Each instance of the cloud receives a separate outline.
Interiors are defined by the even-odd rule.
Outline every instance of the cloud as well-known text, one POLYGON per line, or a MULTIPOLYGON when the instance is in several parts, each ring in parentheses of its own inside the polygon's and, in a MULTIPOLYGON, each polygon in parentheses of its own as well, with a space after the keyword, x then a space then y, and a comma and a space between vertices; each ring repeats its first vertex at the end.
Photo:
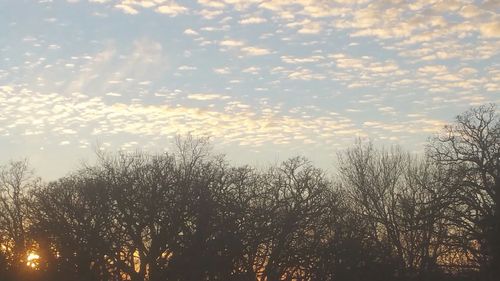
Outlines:
POLYGON ((500 20, 496 21, 487 23, 481 24, 480 29, 481 35, 488 38, 493 38, 500 37, 500 20))
POLYGON ((219 45, 223 47, 233 48, 237 48, 243 53, 248 56, 261 56, 271 54, 270 50, 265 48, 252 46, 247 46, 244 41, 236 40, 224 40, 219 42, 219 45))
POLYGON ((220 46, 229 47, 240 47, 244 45, 244 43, 243 41, 233 40, 224 40, 219 43, 220 46))
POLYGON ((285 56, 281 56, 281 60, 286 63, 291 64, 296 64, 311 63, 315 63, 319 61, 324 59, 324 57, 319 55, 312 55, 314 56, 307 57, 303 57, 285 56))
POLYGON ((249 73, 255 75, 259 74, 260 69, 261 71, 260 67, 251 66, 253 67, 249 67, 242 70, 243 73, 249 73))
POLYGON ((218 16, 223 14, 223 11, 221 10, 212 10, 204 9, 200 11, 197 13, 203 17, 203 18, 207 20, 211 20, 217 17, 218 16))
POLYGON ((293 80, 303 80, 307 81, 314 80, 323 80, 326 78, 325 75, 319 73, 315 73, 309 69, 301 68, 299 68, 294 71, 288 74, 288 78, 292 79, 293 80))
POLYGON ((459 14, 465 18, 473 18, 481 15, 482 13, 481 9, 474 5, 464 5, 460 10, 459 14))
POLYGON ((316 22, 312 22, 304 25, 298 30, 298 33, 305 34, 318 34, 320 33, 322 29, 320 24, 316 22))
POLYGON ((223 1, 211 0, 198 0, 198 3, 201 5, 212 8, 224 8, 226 6, 224 2, 223 1))
POLYGON ((436 74, 448 72, 446 66, 442 65, 428 65, 418 68, 418 70, 419 72, 427 74, 436 74))
POLYGON ((157 1, 143 0, 125 0, 121 3, 128 5, 132 5, 144 8, 151 8, 156 6, 157 5, 157 1))
POLYGON ((394 108, 390 106, 381 106, 383 107, 378 107, 377 109, 378 111, 383 113, 384 114, 389 115, 393 115, 393 116, 397 115, 395 108, 394 108))
POLYGON ((91 92, 95 95, 111 92, 123 93, 129 90, 132 83, 138 86, 146 86, 157 81, 160 77, 164 77, 166 70, 171 67, 162 45, 158 42, 147 38, 143 38, 134 41, 130 44, 124 44, 118 48, 114 42, 109 42, 103 46, 103 50, 93 53, 87 53, 81 56, 75 56, 66 59, 61 58, 49 68, 43 67, 37 71, 38 80, 41 81, 59 81, 57 77, 63 76, 67 78, 52 85, 51 89, 68 93, 81 92, 79 93, 91 92))
POLYGON ((128 5, 120 4, 118 4, 114 6, 116 8, 127 14, 133 15, 138 14, 138 10, 135 9, 128 5))
POLYGON ((268 21, 264 18, 260 17, 249 17, 240 20, 239 23, 244 25, 257 24, 264 23, 268 21))
POLYGON ((298 33, 303 34, 316 34, 320 33, 322 29, 321 26, 318 22, 310 20, 311 19, 303 19, 305 20, 292 22, 287 24, 286 26, 290 28, 298 28, 298 33))
POLYGON ((250 56, 258 56, 267 55, 271 53, 270 50, 263 48, 255 47, 247 46, 249 47, 245 47, 241 48, 241 51, 247 55, 250 56))
POLYGON ((187 13, 188 9, 186 7, 182 6, 177 3, 173 1, 167 1, 166 3, 162 3, 160 7, 159 5, 156 9, 157 12, 162 14, 166 14, 170 16, 174 17, 180 14, 184 14, 187 13))
POLYGON ((334 63, 336 70, 332 72, 332 78, 339 81, 348 88, 354 89, 357 88, 371 88, 389 85, 390 81, 399 82, 401 81, 400 77, 408 73, 408 71, 401 69, 397 62, 392 60, 378 61, 376 58, 368 56, 354 57, 348 54, 342 53, 329 54, 328 56, 334 63))
MULTIPOLYGON (((500 101, 500 70, 496 59, 500 54, 498 5, 491 1, 482 3, 471 1, 384 1, 350 0, 323 1, 313 0, 209 0, 187 1, 151 0, 88 0, 65 8, 74 9, 91 1, 91 12, 107 14, 109 9, 132 15, 144 13, 142 17, 112 16, 99 18, 100 23, 111 28, 102 29, 102 40, 96 40, 77 25, 65 25, 73 35, 61 41, 46 34, 20 35, 16 44, 9 44, 0 49, 0 56, 7 62, 0 67, 0 136, 42 136, 56 144, 67 140, 73 145, 82 145, 75 135, 92 140, 92 136, 116 136, 113 144, 127 138, 122 147, 143 146, 178 131, 196 131, 215 134, 225 141, 246 145, 306 143, 338 144, 356 134, 365 134, 382 139, 398 139, 402 142, 419 137, 418 132, 435 130, 443 111, 457 114, 465 105, 500 101), (161 26, 150 22, 169 18, 172 29, 165 33, 161 26), (146 37, 134 38, 131 27, 147 30, 146 37), (117 25, 126 31, 116 37, 117 25), (403 111, 409 108, 420 115, 412 115, 403 111), (301 107, 294 100, 288 97, 300 98, 301 107), (22 84, 14 85, 23 80, 30 88, 22 84), (348 120, 343 114, 354 117, 348 120), (77 54, 84 47, 85 53, 77 54)), ((64 24, 64 19, 54 12, 55 23, 64 24)), ((43 25, 54 24, 40 19, 43 25)))
POLYGON ((197 70, 197 67, 195 66, 183 65, 179 67, 178 66, 178 70, 184 71, 188 71, 197 70))
POLYGON ((109 92, 105 94, 107 96, 120 97, 121 95, 122 94, 111 92, 109 92))
POLYGON ((223 67, 221 68, 213 68, 213 71, 218 74, 224 74, 222 75, 228 74, 232 73, 231 72, 229 68, 227 67, 223 67))
MULTIPOLYGON (((168 104, 154 105, 135 103, 108 103, 99 97, 87 97, 83 96, 67 97, 57 93, 45 94, 22 88, 14 88, 12 93, 0 92, 0 105, 4 109, 0 114, 0 134, 7 134, 15 136, 34 133, 45 136, 60 145, 86 146, 95 137, 105 137, 110 140, 117 136, 116 144, 121 139, 123 144, 134 142, 142 144, 145 136, 149 142, 157 143, 163 141, 164 137, 192 132, 198 135, 209 135, 228 143, 234 142, 246 146, 260 146, 266 143, 279 145, 309 142, 327 143, 332 136, 346 136, 360 131, 350 120, 340 116, 305 118, 301 116, 281 116, 274 107, 255 108, 244 103, 236 101, 228 102, 222 111, 209 110, 183 105, 172 105, 168 104), (8 120, 1 118, 6 115, 10 116, 8 120)), ((230 100, 229 96, 207 93, 188 94, 187 99, 200 101, 230 100)))
MULTIPOLYGON (((120 10, 126 14, 135 15, 139 13, 139 8, 144 9, 154 9, 157 13, 165 14, 169 16, 174 17, 180 14, 185 14, 189 11, 187 8, 179 4, 173 0, 118 0, 114 6, 116 8, 120 10)), ((89 1, 95 3, 104 4, 112 1, 104 0, 91 0, 89 1)))
POLYGON ((215 100, 226 100, 230 98, 231 97, 217 94, 205 94, 201 93, 199 94, 191 94, 187 96, 188 98, 189 99, 202 101, 215 100))
POLYGON ((184 30, 184 34, 189 35, 199 35, 199 33, 192 29, 188 29, 190 28, 184 30))

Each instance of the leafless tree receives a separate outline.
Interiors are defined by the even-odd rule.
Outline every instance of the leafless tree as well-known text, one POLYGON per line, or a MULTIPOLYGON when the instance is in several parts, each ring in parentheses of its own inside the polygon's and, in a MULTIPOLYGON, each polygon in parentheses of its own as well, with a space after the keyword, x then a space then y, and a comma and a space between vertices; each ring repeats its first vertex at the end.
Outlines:
POLYGON ((313 166, 306 158, 296 157, 283 162, 280 166, 270 168, 263 176, 261 196, 256 198, 259 202, 254 203, 267 212, 262 217, 265 223, 262 232, 267 234, 262 241, 259 251, 261 266, 263 266, 262 277, 266 280, 309 280, 312 270, 316 265, 317 257, 316 252, 329 227, 328 216, 330 184, 323 171, 313 166))
POLYGON ((12 161, 0 168, 0 234, 1 250, 7 258, 8 264, 14 268, 25 265, 30 243, 29 235, 28 231, 31 224, 28 219, 27 208, 28 191, 37 187, 40 183, 40 179, 34 176, 33 172, 29 166, 28 160, 23 160, 19 161, 12 161))
POLYGON ((499 195, 500 121, 494 105, 474 108, 459 116, 454 124, 447 126, 442 134, 432 140, 425 155, 413 155, 398 147, 376 148, 370 143, 357 142, 353 147, 339 153, 338 173, 331 179, 304 157, 296 157, 265 169, 231 165, 223 156, 214 154, 207 138, 178 137, 172 150, 165 153, 107 153, 98 151, 97 163, 85 166, 58 180, 44 184, 30 171, 27 161, 12 162, 0 168, 0 280, 20 280, 21 276, 8 275, 26 264, 26 254, 33 248, 40 256, 33 280, 66 280, 197 281, 251 281, 438 280, 477 277, 481 280, 493 280, 498 274, 500 228, 498 208, 499 195))
POLYGON ((450 181, 449 175, 444 173, 426 159, 418 159, 404 152, 399 147, 393 147, 389 149, 375 149, 371 143, 365 144, 358 142, 354 147, 339 155, 339 175, 342 186, 347 192, 349 200, 355 206, 354 211, 360 216, 370 229, 368 238, 374 242, 375 248, 379 248, 393 257, 395 262, 396 276, 403 279, 420 278, 425 274, 435 271, 445 253, 443 245, 448 230, 446 211, 449 204, 449 195, 445 187, 450 181))
POLYGON ((33 223, 31 229, 31 236, 36 240, 38 247, 37 251, 40 256, 41 262, 39 269, 47 272, 46 278, 66 280, 111 280, 112 272, 109 267, 109 257, 111 236, 113 232, 111 226, 112 221, 110 204, 108 191, 104 182, 100 178, 94 177, 85 170, 80 170, 33 192, 33 198, 30 203, 30 216, 33 223))
POLYGON ((454 209, 455 213, 455 225, 460 232, 456 240, 463 240, 463 245, 473 258, 473 262, 481 266, 483 270, 491 271, 491 279, 500 276, 500 212, 498 208, 500 201, 500 119, 494 104, 490 104, 473 108, 457 117, 454 123, 445 127, 441 134, 433 138, 428 148, 428 154, 441 165, 454 172, 456 178, 460 179, 460 185, 455 186, 455 197, 458 201, 454 209))

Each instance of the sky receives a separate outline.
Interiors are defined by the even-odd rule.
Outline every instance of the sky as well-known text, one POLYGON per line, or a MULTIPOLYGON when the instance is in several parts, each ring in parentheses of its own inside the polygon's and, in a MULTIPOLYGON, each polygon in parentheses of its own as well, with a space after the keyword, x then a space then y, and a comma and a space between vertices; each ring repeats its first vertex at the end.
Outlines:
POLYGON ((427 139, 469 107, 491 102, 500 104, 500 1, 436 0, 399 1, 335 0, 90 0, 0 0, 0 162, 28 157, 37 174, 49 179, 57 178, 79 167, 83 161, 92 161, 96 147, 112 151, 170 151, 176 134, 210 137, 216 152, 225 153, 231 162, 238 164, 264 165, 281 161, 296 155, 306 156, 325 170, 333 169, 337 153, 361 137, 382 145, 398 144, 413 152, 423 151, 427 139))

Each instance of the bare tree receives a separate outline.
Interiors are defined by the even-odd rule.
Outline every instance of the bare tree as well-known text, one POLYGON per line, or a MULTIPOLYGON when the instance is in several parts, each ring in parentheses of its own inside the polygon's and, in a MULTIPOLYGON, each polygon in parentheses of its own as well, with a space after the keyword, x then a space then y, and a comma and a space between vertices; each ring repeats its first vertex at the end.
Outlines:
POLYGON ((455 189, 455 197, 458 201, 454 209, 456 213, 455 225, 461 231, 459 239, 465 240, 464 246, 474 259, 474 261, 484 269, 491 271, 491 279, 500 275, 500 212, 499 208, 500 198, 500 119, 495 105, 491 104, 473 108, 457 117, 454 123, 445 127, 442 133, 433 139, 428 148, 429 155, 441 165, 454 172, 456 177, 462 182, 455 189))
POLYGON ((329 226, 328 213, 331 186, 323 171, 313 166, 306 158, 296 157, 283 162, 280 166, 270 168, 263 176, 261 183, 262 192, 256 200, 255 206, 262 209, 266 213, 261 216, 264 224, 261 232, 267 235, 262 238, 259 250, 260 258, 256 268, 262 267, 261 277, 265 280, 309 280, 317 261, 317 251, 322 240, 326 234, 329 226))
POLYGON ((25 266, 29 244, 30 243, 28 232, 30 224, 27 214, 27 206, 26 202, 29 191, 39 185, 40 179, 34 176, 33 172, 30 168, 27 160, 12 161, 0 168, 0 237, 2 244, 2 250, 7 258, 9 265, 14 268, 21 266, 25 266))
MULTIPOLYGON (((394 259, 396 272, 396 277, 405 279, 416 278, 422 278, 427 274, 436 270, 445 251, 442 246, 448 230, 446 211, 449 204, 447 189, 443 186, 450 183, 449 175, 445 174, 425 159, 420 160, 404 152, 399 147, 394 147, 389 150, 373 148, 371 143, 365 144, 359 143, 339 156, 339 175, 343 189, 347 191, 349 200, 355 206, 353 210, 360 216, 370 229, 368 238, 374 242, 375 248, 381 249, 394 259)), ((384 264, 392 264, 391 260, 386 260, 384 264)))
POLYGON ((499 273, 500 227, 498 205, 500 190, 500 121, 494 105, 474 108, 463 114, 430 143, 427 155, 415 156, 397 147, 376 149, 371 143, 358 143, 339 154, 338 174, 333 180, 303 157, 291 158, 278 165, 260 170, 248 166, 236 167, 229 164, 223 156, 213 154, 207 138, 177 137, 174 150, 167 153, 98 153, 98 163, 86 166, 58 180, 43 185, 33 174, 26 161, 11 162, 0 169, 0 280, 18 280, 27 276, 9 275, 26 264, 26 254, 34 248, 38 254, 37 280, 213 281, 217 280, 246 281, 440 280, 467 277, 466 273, 484 280, 493 280, 499 273))
POLYGON ((109 266, 111 236, 113 232, 111 227, 112 215, 110 206, 109 193, 104 182, 99 178, 93 176, 85 170, 80 170, 33 192, 33 198, 30 203, 30 216, 32 221, 31 234, 38 246, 37 251, 41 258, 40 270, 45 271, 47 279, 76 280, 111 280, 112 271, 109 266))

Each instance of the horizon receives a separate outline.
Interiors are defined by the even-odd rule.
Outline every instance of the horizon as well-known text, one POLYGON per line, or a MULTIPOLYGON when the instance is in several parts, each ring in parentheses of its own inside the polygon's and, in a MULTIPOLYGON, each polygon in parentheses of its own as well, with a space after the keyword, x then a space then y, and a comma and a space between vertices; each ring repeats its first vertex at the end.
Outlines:
POLYGON ((438 1, 417 1, 412 4, 362 1, 250 1, 228 0, 172 1, 105 0, 30 1, 0 1, 0 4, 0 142, 0 152, 6 160, 28 157, 40 177, 55 179, 78 167, 81 161, 94 161, 92 147, 99 142, 107 150, 159 152, 170 147, 174 135, 210 136, 216 151, 226 154, 231 163, 261 165, 279 162, 296 155, 305 156, 323 169, 333 170, 336 153, 360 136, 382 145, 398 144, 413 152, 422 152, 427 139, 470 107, 488 103, 500 103, 500 36, 499 3, 494 1, 456 1, 444 4, 438 1))

